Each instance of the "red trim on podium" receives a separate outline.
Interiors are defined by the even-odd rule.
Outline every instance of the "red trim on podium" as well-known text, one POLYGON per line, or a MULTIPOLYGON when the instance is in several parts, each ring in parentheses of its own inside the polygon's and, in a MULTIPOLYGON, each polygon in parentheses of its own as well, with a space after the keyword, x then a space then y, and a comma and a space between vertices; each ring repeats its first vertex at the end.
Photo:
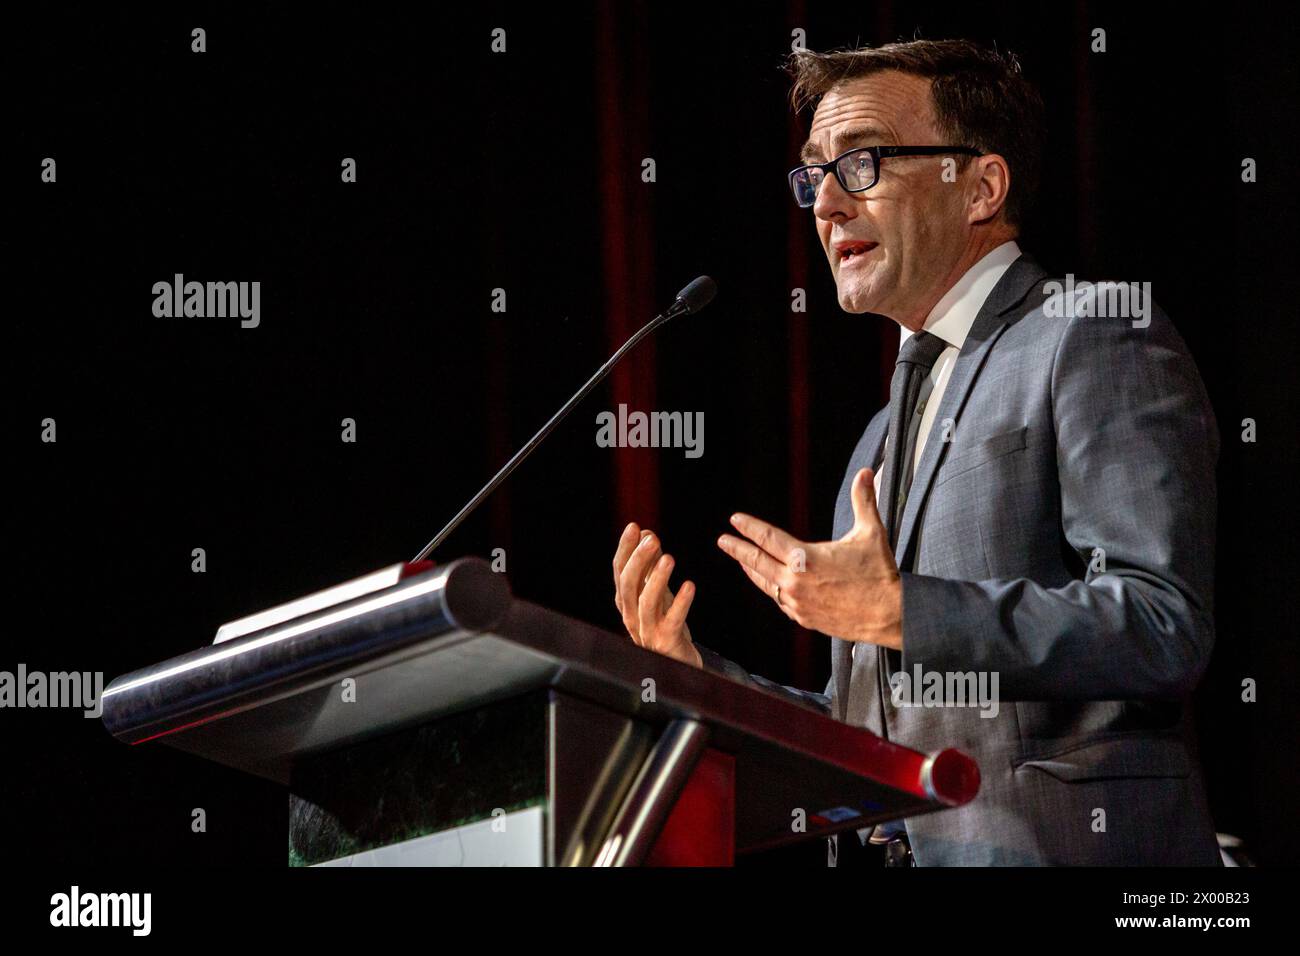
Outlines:
POLYGON ((732 866, 734 862, 735 832, 735 757, 710 748, 705 751, 687 782, 645 864, 651 866, 732 866))

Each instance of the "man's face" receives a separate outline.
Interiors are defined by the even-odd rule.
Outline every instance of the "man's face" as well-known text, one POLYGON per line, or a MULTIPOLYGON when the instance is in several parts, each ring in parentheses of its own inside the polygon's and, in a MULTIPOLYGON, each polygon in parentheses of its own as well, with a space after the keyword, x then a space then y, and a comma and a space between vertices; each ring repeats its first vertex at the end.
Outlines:
MULTIPOLYGON (((813 208, 818 234, 835 279, 841 308, 851 313, 874 312, 918 328, 945 288, 970 236, 964 210, 962 176, 958 172, 955 182, 944 182, 944 156, 886 158, 881 161, 879 181, 865 192, 847 193, 832 174, 825 177, 813 208), (845 246, 864 250, 846 258, 845 246)), ((841 83, 822 98, 815 112, 803 161, 828 162, 854 147, 877 145, 965 145, 946 143, 936 124, 929 80, 895 71, 885 71, 841 83)))

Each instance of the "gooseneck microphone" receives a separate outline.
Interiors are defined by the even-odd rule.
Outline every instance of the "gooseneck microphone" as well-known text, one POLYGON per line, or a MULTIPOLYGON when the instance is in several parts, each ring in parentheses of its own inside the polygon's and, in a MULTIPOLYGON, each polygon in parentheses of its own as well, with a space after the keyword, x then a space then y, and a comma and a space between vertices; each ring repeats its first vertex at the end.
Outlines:
POLYGON ((412 564, 425 559, 515 470, 585 396, 594 389, 623 357, 648 335, 673 318, 698 312, 712 301, 717 291, 716 283, 709 276, 700 276, 681 289, 672 305, 629 338, 513 457, 496 474, 413 559, 412 564))

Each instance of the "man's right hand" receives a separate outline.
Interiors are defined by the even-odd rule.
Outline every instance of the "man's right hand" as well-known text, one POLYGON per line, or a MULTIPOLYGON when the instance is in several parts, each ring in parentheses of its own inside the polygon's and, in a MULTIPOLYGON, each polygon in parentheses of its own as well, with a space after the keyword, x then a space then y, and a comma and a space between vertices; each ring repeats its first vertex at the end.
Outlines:
POLYGON ((675 563, 670 555, 663 554, 657 536, 631 522, 625 529, 619 541, 612 567, 616 586, 615 603, 630 636, 637 645, 694 666, 703 668, 702 658, 693 644, 686 618, 695 593, 693 582, 685 581, 675 597, 667 585, 675 563))

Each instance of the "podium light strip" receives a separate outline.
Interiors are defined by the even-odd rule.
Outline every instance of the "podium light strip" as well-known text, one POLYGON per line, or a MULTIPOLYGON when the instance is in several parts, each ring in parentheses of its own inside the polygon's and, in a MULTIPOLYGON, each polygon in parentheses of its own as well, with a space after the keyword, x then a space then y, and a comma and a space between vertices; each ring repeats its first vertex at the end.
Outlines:
POLYGON ((312 618, 302 623, 284 627, 262 637, 246 641, 237 639, 211 653, 166 670, 110 687, 102 694, 103 700, 145 684, 157 682, 197 668, 204 667, 248 651, 278 643, 319 629, 349 620, 437 590, 442 587, 447 575, 445 569, 443 574, 435 575, 428 580, 396 593, 382 595, 344 609, 312 618))

